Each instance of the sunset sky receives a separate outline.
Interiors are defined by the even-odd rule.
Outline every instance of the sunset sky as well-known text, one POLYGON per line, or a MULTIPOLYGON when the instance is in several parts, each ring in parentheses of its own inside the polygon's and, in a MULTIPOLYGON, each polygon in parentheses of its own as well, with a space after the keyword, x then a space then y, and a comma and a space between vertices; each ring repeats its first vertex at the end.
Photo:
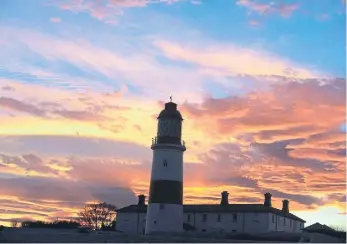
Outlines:
POLYGON ((346 4, 340 0, 272 0, 67 0, 63 1, 43 0, 0 0, 0 224, 10 225, 11 220, 53 220, 73 217, 87 201, 105 201, 120 207, 137 203, 137 194, 148 194, 152 155, 150 147, 152 137, 156 135, 156 118, 171 94, 184 118, 183 135, 187 148, 184 158, 184 203, 220 203, 221 191, 229 191, 229 203, 263 203, 265 191, 273 194, 273 207, 282 208, 282 199, 289 199, 290 211, 307 221, 306 226, 318 222, 345 228, 346 210, 346 157, 345 96, 346 86, 345 38, 346 4))

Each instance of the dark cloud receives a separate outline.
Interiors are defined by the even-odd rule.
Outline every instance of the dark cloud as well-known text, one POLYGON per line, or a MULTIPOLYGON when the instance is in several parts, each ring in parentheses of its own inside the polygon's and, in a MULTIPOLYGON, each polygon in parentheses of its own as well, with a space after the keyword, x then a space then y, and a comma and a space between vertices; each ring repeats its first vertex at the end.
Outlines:
POLYGON ((315 197, 309 195, 297 194, 286 193, 279 190, 273 189, 262 189, 261 193, 265 194, 266 192, 270 192, 274 198, 288 199, 306 205, 318 204, 322 204, 323 202, 324 201, 319 198, 315 197))
POLYGON ((249 197, 246 196, 242 197, 232 197, 231 200, 233 204, 233 202, 238 203, 257 203, 262 204, 264 201, 264 199, 256 197, 249 197))
POLYGON ((0 97, 0 106, 14 110, 21 112, 24 112, 35 116, 44 117, 46 114, 46 112, 33 105, 25 103, 15 99, 7 97, 0 97))
POLYGON ((212 182, 215 184, 219 184, 224 185, 226 184, 234 186, 250 188, 254 189, 258 188, 258 185, 257 180, 256 180, 249 178, 240 176, 238 177, 233 177, 231 176, 226 178, 218 177, 211 178, 207 177, 208 181, 212 182))
POLYGON ((15 91, 15 88, 14 88, 10 86, 6 85, 7 86, 3 86, 1 89, 4 91, 15 91))
POLYGON ((0 190, 0 195, 17 196, 22 200, 26 202, 27 207, 39 204, 45 208, 52 208, 56 211, 63 209, 61 208, 78 207, 82 208, 87 201, 104 201, 122 207, 136 202, 136 197, 133 192, 129 189, 121 187, 108 187, 95 183, 78 180, 79 181, 64 179, 41 177, 17 177, 19 178, 8 179, 4 180, 0 178, 0 183, 2 187, 0 190))
POLYGON ((33 215, 47 217, 50 215, 46 214, 33 211, 14 210, 11 210, 4 208, 3 205, 1 209, 0 207, 0 215, 1 213, 6 214, 12 214, 29 215, 33 215))
POLYGON ((39 102, 38 105, 35 105, 12 98, 8 97, 0 97, 0 106, 16 111, 30 114, 34 116, 52 118, 57 115, 64 118, 73 120, 97 122, 111 120, 108 117, 100 114, 105 108, 105 106, 100 106, 93 104, 85 109, 83 110, 73 110, 62 108, 58 103, 52 102, 39 102))
POLYGON ((34 135, 30 135, 28 136, 0 136, 0 144, 1 152, 9 154, 36 153, 43 156, 53 156, 57 155, 62 156, 80 155, 84 157, 109 157, 132 158, 142 160, 151 159, 151 152, 147 147, 137 144, 129 142, 111 140, 109 139, 99 138, 83 137, 83 135, 77 136, 56 136, 34 135))

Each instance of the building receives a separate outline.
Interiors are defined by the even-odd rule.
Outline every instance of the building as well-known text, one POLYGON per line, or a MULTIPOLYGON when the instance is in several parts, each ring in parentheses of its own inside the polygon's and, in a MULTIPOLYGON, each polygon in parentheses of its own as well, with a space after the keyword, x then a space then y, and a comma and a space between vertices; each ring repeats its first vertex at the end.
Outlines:
POLYGON ((158 126, 157 135, 152 141, 153 158, 151 176, 145 233, 148 234, 163 232, 178 233, 183 231, 183 180, 183 154, 186 148, 181 138, 182 123, 183 119, 180 113, 177 109, 177 104, 171 102, 165 103, 165 109, 161 111, 158 117, 158 126))
POLYGON ((344 231, 337 231, 323 224, 323 225, 317 222, 317 223, 311 225, 303 229, 303 231, 300 239, 299 242, 324 243, 346 243, 346 232, 344 231))
POLYGON ((251 233, 261 233, 282 231, 287 232, 300 232, 304 226, 305 221, 297 217, 289 212, 289 200, 283 200, 283 206, 282 211, 271 206, 271 194, 266 192, 264 204, 229 204, 228 199, 228 192, 222 192, 221 204, 183 205, 183 154, 186 149, 185 144, 182 140, 181 136, 183 119, 180 113, 177 109, 177 105, 171 101, 165 104, 165 109, 161 111, 158 117, 158 128, 157 135, 152 141, 153 156, 148 205, 145 205, 145 196, 141 194, 137 205, 131 205, 118 210, 116 220, 116 229, 129 233, 147 234, 160 233, 177 233, 190 230, 198 232, 204 232, 209 233, 213 232, 224 233, 234 232, 251 233))
MULTIPOLYGON (((228 199, 228 193, 222 192, 221 204, 201 204, 183 205, 183 222, 185 226, 190 227, 185 231, 192 231, 200 233, 247 233, 251 234, 275 232, 285 232, 300 233, 304 227, 305 221, 289 212, 289 201, 284 199, 282 209, 277 209, 271 206, 271 194, 266 192, 265 197, 264 204, 229 204, 228 199)), ((116 229, 127 233, 140 234, 145 234, 147 206, 145 203, 145 196, 141 194, 137 205, 131 205, 117 210, 116 229)))

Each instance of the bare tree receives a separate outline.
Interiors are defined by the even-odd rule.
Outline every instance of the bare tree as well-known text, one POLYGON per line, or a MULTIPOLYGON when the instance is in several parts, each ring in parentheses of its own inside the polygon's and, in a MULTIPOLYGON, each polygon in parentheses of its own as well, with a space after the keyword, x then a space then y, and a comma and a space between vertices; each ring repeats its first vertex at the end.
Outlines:
POLYGON ((87 227, 98 230, 99 229, 104 226, 110 226, 114 220, 116 213, 117 207, 114 205, 105 202, 101 203, 96 203, 88 204, 84 207, 82 211, 78 213, 80 224, 87 227))
POLYGON ((11 223, 11 227, 18 227, 19 226, 19 222, 16 220, 12 220, 11 223))
POLYGON ((346 229, 340 226, 338 226, 330 225, 329 227, 334 230, 338 232, 346 232, 346 229))

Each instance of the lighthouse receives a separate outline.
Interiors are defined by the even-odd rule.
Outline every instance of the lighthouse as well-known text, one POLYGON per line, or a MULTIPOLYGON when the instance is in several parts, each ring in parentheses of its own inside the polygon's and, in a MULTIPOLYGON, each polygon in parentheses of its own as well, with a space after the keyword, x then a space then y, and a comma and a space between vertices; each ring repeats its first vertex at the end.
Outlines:
POLYGON ((148 204, 147 213, 145 234, 166 233, 177 233, 183 231, 183 154, 186 149, 185 144, 182 140, 182 123, 183 119, 180 112, 177 109, 177 104, 173 103, 170 96, 170 102, 165 104, 165 109, 160 112, 158 118, 157 136, 152 139, 152 144, 153 156, 148 204))

